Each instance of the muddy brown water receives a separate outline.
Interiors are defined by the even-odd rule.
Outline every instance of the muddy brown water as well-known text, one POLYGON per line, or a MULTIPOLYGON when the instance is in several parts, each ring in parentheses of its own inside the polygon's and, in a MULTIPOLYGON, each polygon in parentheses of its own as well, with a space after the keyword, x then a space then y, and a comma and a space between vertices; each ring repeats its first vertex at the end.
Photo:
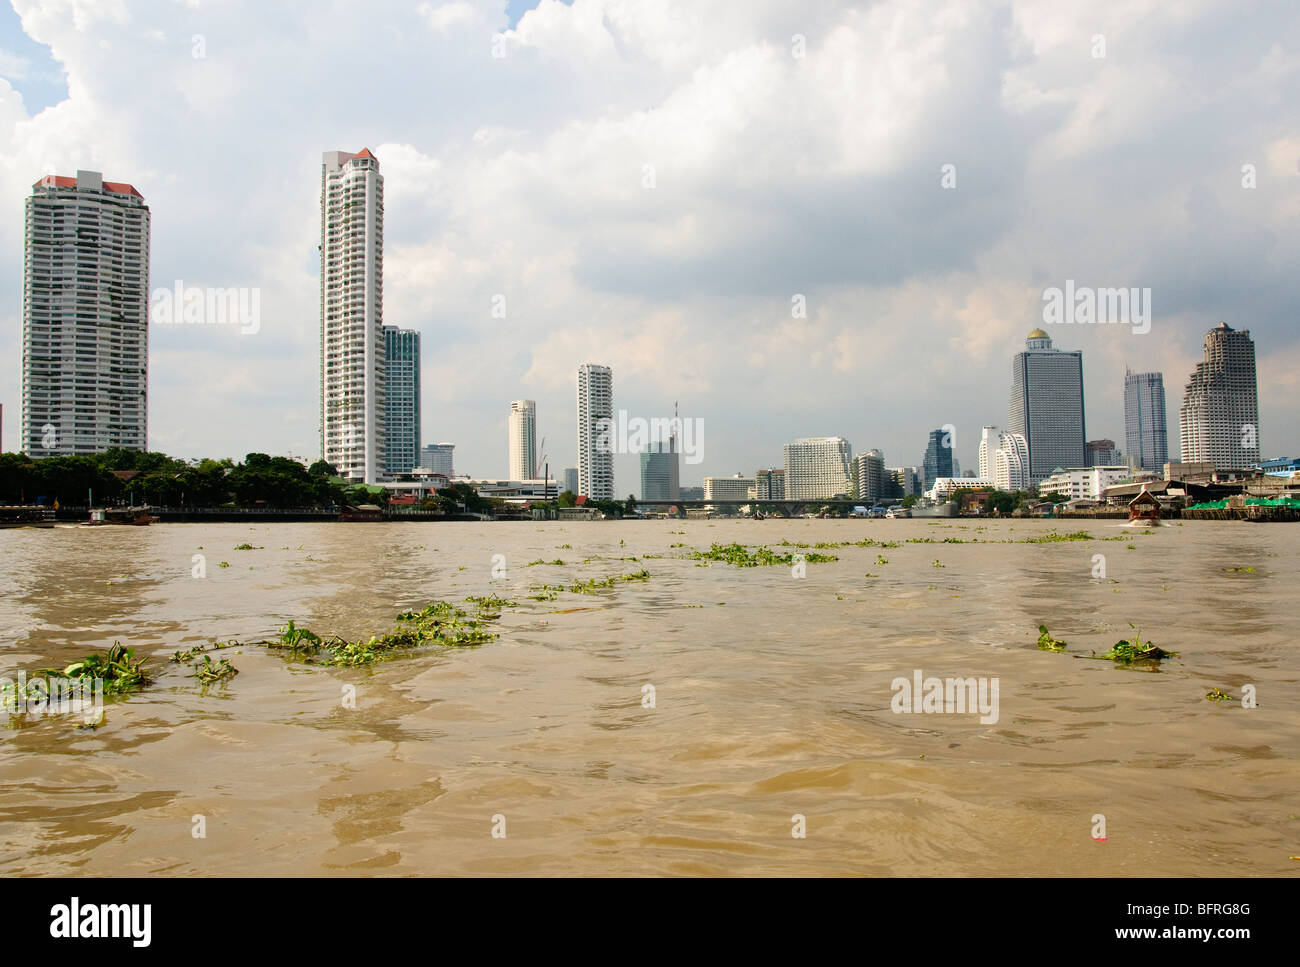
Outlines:
POLYGON ((0 730, 0 872, 10 875, 644 875, 1296 875, 1300 870, 1300 660, 1299 527, 1193 521, 1136 534, 1114 522, 931 522, 918 519, 387 524, 169 524, 146 528, 0 530, 0 674, 65 663, 118 640, 151 657, 156 684, 110 706, 99 729, 81 729, 70 715, 15 722, 0 730), (199 643, 272 637, 286 621, 351 638, 387 630, 400 610, 491 592, 519 601, 500 618, 501 638, 478 648, 426 652, 364 669, 292 664, 258 646, 222 651, 241 672, 226 685, 202 687, 168 656, 199 643), (998 678, 999 720, 983 724, 977 714, 895 714, 893 679, 927 676, 998 678), (795 578, 791 567, 700 566, 684 553, 715 543, 777 544, 855 541, 974 541, 804 550, 839 555, 795 578), (1129 636, 1129 622, 1181 659, 1144 671, 1081 657, 1129 636), (528 600, 529 588, 643 569, 650 580, 544 602, 528 600), (1098 540, 1039 544, 1000 542, 1084 529, 1098 540), (1253 685, 1258 707, 1205 700, 1215 686, 1237 696, 1253 685), (1070 646, 1064 655, 1035 648, 1040 622, 1070 646), (192 577, 193 554, 205 555, 206 577, 192 577), (1095 816, 1105 816, 1106 842, 1094 842, 1095 816))

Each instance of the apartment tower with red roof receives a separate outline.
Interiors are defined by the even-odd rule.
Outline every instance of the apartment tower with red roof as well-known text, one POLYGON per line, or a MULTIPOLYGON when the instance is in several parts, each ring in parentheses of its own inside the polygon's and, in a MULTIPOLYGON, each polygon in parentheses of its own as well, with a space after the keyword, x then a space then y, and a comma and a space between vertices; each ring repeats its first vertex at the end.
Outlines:
POLYGON ((36 182, 25 206, 20 448, 31 457, 89 455, 114 447, 147 450, 147 426, 150 212, 139 192, 129 184, 104 181, 100 172, 81 170, 74 176, 49 175, 36 182))

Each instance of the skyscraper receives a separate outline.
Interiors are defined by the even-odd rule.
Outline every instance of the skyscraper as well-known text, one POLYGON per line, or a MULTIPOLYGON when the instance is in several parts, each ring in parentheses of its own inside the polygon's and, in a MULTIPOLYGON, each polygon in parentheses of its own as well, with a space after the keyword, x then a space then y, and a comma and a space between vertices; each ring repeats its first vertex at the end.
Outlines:
POLYGON ((1082 467, 1085 461, 1085 439, 1084 400, 1081 351, 1064 351, 1053 348, 1051 340, 1042 329, 1035 329, 1028 336, 1025 350, 1014 357, 1009 426, 1010 432, 1024 437, 1028 444, 1031 482, 1035 484, 1058 468, 1082 467))
POLYGON ((675 439, 671 439, 667 442, 659 441, 650 444, 647 450, 640 453, 641 499, 680 500, 680 464, 675 439))
POLYGON ((755 498, 768 500, 785 498, 785 469, 769 468, 757 470, 754 475, 755 483, 755 498))
POLYGON ((1000 432, 996 426, 986 425, 982 428, 981 440, 978 450, 978 477, 992 480, 993 455, 999 445, 1000 432))
POLYGON ((580 366, 577 373, 577 433, 579 472, 579 495, 584 495, 594 500, 612 500, 614 496, 613 454, 614 442, 611 438, 612 410, 612 372, 609 367, 588 363, 580 366))
POLYGON ((784 446, 785 492, 789 499, 827 499, 839 496, 847 497, 852 490, 851 445, 841 437, 801 438, 784 446))
POLYGON ((131 185, 104 181, 100 172, 78 171, 76 177, 49 175, 36 183, 25 207, 20 448, 30 456, 89 455, 114 447, 147 450, 147 422, 150 212, 139 192, 131 185))
POLYGON ((1137 469, 1161 470, 1168 459, 1166 416, 1166 402, 1162 372, 1134 373, 1126 370, 1124 398, 1125 414, 1125 445, 1131 465, 1137 469))
POLYGON ((1255 347, 1248 330, 1237 331, 1222 322, 1205 336, 1202 362, 1198 364, 1186 387, 1180 414, 1181 461, 1185 463, 1213 463, 1216 468, 1231 469, 1245 468, 1260 460, 1255 347))
POLYGON ((321 181, 321 259, 320 286, 321 350, 320 357, 321 443, 322 457, 350 482, 375 483, 385 468, 385 344, 382 328, 383 183, 377 159, 366 148, 356 154, 334 151, 323 154, 321 181))
POLYGON ((1112 467, 1120 464, 1122 456, 1113 439, 1100 439, 1085 442, 1085 467, 1095 467, 1099 466, 1112 467))
POLYGON ((565 468, 563 471, 563 489, 578 495, 578 468, 565 468))
POLYGON ((1023 435, 1010 433, 1000 433, 999 444, 993 455, 991 479, 997 489, 1008 492, 1027 491, 1031 485, 1028 444, 1023 435))
POLYGON ((890 480, 886 472, 883 452, 873 449, 855 456, 853 460, 855 491, 853 495, 856 499, 873 504, 889 496, 889 486, 890 480))
POLYGON ((886 470, 891 482, 892 496, 896 497, 919 496, 922 492, 921 486, 922 478, 922 469, 918 467, 893 467, 886 470))
POLYGON ((515 400, 510 403, 509 430, 509 480, 520 481, 535 478, 540 469, 536 465, 536 403, 531 400, 515 400))
POLYGON ((937 429, 930 432, 926 450, 923 459, 923 472, 922 489, 927 492, 932 488, 935 480, 941 477, 950 477, 955 476, 952 443, 950 432, 944 429, 937 429))
POLYGON ((449 477, 454 476, 454 443, 438 443, 424 446, 421 450, 419 464, 421 468, 428 469, 435 473, 445 474, 449 477))
POLYGON ((408 473, 419 464, 420 418, 420 335, 417 331, 400 329, 392 326, 382 326, 385 344, 385 472, 390 475, 408 473))

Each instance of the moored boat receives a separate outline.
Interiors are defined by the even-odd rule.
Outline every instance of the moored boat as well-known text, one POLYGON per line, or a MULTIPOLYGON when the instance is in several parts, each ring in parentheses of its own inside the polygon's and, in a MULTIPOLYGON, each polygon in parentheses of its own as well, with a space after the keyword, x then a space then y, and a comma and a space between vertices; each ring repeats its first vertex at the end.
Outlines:
POLYGON ((88 527, 110 525, 120 525, 143 526, 158 522, 161 518, 149 514, 147 510, 142 508, 91 508, 89 519, 79 525, 88 527))

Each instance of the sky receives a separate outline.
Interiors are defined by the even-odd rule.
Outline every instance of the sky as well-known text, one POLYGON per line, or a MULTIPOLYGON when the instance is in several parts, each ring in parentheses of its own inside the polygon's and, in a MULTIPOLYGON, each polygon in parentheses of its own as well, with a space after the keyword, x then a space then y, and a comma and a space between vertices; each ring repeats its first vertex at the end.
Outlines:
MULTIPOLYGON (((981 425, 1007 425, 1011 359, 1038 325, 1062 348, 1083 350, 1087 437, 1123 440, 1123 369, 1165 373, 1171 458, 1177 453, 1177 410, 1206 332, 1220 321, 1252 332, 1258 352, 1261 448, 1266 456, 1300 455, 1300 338, 1295 295, 1300 272, 1300 11, 1287 2, 900 2, 623 0, 437 2, 17 0, 0 17, 0 367, 4 446, 14 450, 19 416, 23 202, 40 176, 90 169, 137 187, 152 210, 151 285, 260 289, 261 324, 255 334, 230 326, 152 326, 150 336, 149 447, 178 456, 318 455, 320 162, 323 151, 372 149, 385 179, 384 322, 422 332, 423 442, 455 442, 457 472, 505 477, 509 401, 534 398, 552 472, 575 463, 575 369, 586 361, 613 367, 615 408, 648 419, 679 412, 702 425, 702 462, 683 467, 682 483, 782 464, 782 444, 799 437, 838 435, 896 465, 920 464, 929 430, 951 424, 961 466, 974 469, 981 425), (1150 289, 1150 324, 1043 324, 1045 290, 1075 287, 1150 289)), ((617 493, 639 493, 636 457, 616 458, 617 493)))

